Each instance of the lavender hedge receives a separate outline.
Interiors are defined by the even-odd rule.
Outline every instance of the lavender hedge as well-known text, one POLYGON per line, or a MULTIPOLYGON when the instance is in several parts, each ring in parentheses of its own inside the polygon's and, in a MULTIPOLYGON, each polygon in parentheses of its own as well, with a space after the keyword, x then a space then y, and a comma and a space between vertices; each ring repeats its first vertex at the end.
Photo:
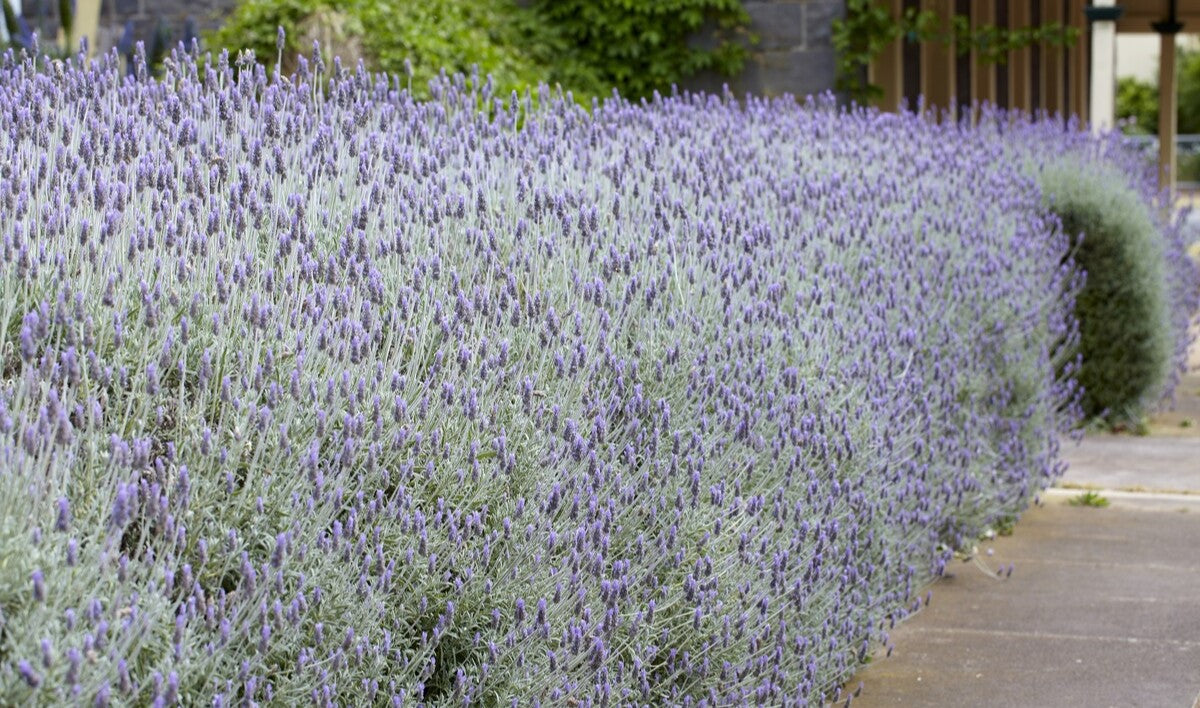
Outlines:
POLYGON ((381 76, 303 66, 293 79, 176 54, 163 81, 121 76, 111 61, 41 67, 8 56, 0 73, 0 249, 0 519, 0 700, 5 703, 240 704, 817 704, 919 600, 921 585, 991 522, 1017 514, 1058 471, 1057 437, 1077 420, 1071 239, 1044 210, 1035 179, 1012 152, 1046 139, 1038 125, 979 132, 907 116, 840 111, 827 103, 684 96, 633 104, 613 99, 588 114, 566 99, 499 101, 486 84, 443 78, 423 104, 381 76))

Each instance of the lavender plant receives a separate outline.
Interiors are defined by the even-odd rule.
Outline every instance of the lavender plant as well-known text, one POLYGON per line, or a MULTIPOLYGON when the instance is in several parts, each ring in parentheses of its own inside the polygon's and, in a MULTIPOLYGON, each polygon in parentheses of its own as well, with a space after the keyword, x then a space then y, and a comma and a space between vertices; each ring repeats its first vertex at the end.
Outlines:
POLYGON ((1047 210, 1060 219, 1069 236, 1079 239, 1072 251, 1077 268, 1084 274, 1086 283, 1076 298, 1076 315, 1080 322, 1079 367, 1074 376, 1083 390, 1082 405, 1087 417, 1107 417, 1111 423, 1137 419, 1145 412, 1169 404, 1187 367, 1192 325, 1200 314, 1200 264, 1188 256, 1187 211, 1164 207, 1169 198, 1158 190, 1157 165, 1116 132, 1094 139, 1076 124, 1044 119, 1032 124, 1027 116, 990 112, 984 122, 987 131, 1014 130, 1021 138, 1009 142, 1010 156, 1039 184, 1047 210))
POLYGON ((442 76, 419 103, 394 78, 304 61, 294 77, 177 50, 160 80, 121 75, 114 57, 44 68, 8 53, 0 70, 0 362, 0 699, 5 703, 177 704, 818 704, 919 601, 920 587, 985 526, 1016 514, 1058 473, 1057 436, 1076 421, 1073 241, 1044 209, 1036 182, 1010 158, 1012 141, 1045 139, 1035 124, 1006 135, 812 102, 684 95, 634 104, 614 99, 585 112, 565 97, 497 97, 487 81, 442 76))

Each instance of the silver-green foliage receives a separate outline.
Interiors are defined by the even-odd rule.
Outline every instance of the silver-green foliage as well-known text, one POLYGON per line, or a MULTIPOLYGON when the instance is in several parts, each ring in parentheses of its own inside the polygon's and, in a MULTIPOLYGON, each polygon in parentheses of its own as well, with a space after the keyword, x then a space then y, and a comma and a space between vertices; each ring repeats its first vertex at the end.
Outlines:
POLYGON ((1175 347, 1165 245, 1159 217, 1131 186, 1126 175, 1101 163, 1063 157, 1046 165, 1039 175, 1048 208, 1061 219, 1066 233, 1083 235, 1074 254, 1077 265, 1086 275, 1085 285, 1077 296, 1076 310, 1080 323, 1080 350, 1082 360, 1077 379, 1083 388, 1084 412, 1090 417, 1108 415, 1116 419, 1133 419, 1162 399, 1172 370, 1175 347))
POLYGON ((910 116, 842 112, 827 104, 685 96, 634 104, 615 99, 588 113, 561 98, 496 104, 488 83, 440 79, 421 102, 386 77, 317 66, 287 78, 223 58, 174 55, 162 81, 121 76, 111 60, 50 71, 9 59, 0 72, 0 526, 0 704, 412 704, 795 704, 820 701, 913 605, 921 585, 986 525, 1016 515, 1055 474, 1057 435, 1074 421, 1069 387, 1054 377, 1071 352, 1073 275, 1058 266, 1070 247, 1030 181, 1005 160, 1007 141, 910 116))

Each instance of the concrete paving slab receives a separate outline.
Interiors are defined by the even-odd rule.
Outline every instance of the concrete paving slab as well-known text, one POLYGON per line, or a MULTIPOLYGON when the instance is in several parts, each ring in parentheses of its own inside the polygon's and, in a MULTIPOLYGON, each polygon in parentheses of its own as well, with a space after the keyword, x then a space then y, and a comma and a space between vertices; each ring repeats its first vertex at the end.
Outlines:
POLYGON ((1134 491, 1168 491, 1200 494, 1200 438, 1172 438, 1105 435, 1085 437, 1079 444, 1064 440, 1062 454, 1069 466, 1059 485, 1134 491))
POLYGON ((954 562, 947 577, 934 585, 932 604, 891 632, 894 650, 890 658, 882 652, 846 686, 850 692, 862 681, 863 693, 851 703, 856 706, 1193 706, 1200 693, 1200 495, 1123 495, 1144 498, 1142 502, 1113 499, 1109 508, 1070 507, 1071 492, 1051 492, 1044 505, 1027 511, 1011 536, 979 543, 979 560, 991 569, 1015 564, 1013 575, 1001 581, 970 563, 954 562))
POLYGON ((1150 642, 1132 643, 1120 639, 1086 636, 1058 636, 1041 633, 983 633, 945 629, 917 630, 911 641, 921 646, 901 663, 881 663, 853 704, 857 708, 875 706, 1013 708, 1063 707, 1068 708, 1103 708, 1107 706, 1149 707, 1153 706, 1189 708, 1196 699, 1194 687, 1180 686, 1179 672, 1200 667, 1200 645, 1177 647, 1150 642), (1085 644, 1094 646, 1088 651, 1078 650, 1085 644))

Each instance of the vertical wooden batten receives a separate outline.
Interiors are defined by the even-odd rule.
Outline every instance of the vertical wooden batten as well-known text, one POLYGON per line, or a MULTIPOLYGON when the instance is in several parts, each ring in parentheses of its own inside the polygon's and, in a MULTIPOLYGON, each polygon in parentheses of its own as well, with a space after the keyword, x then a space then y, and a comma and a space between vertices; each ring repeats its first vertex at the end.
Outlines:
MULTIPOLYGON (((868 70, 869 82, 882 88, 883 93, 878 105, 885 111, 897 111, 904 99, 904 70, 903 39, 898 39, 889 43, 873 60, 868 70)), ((903 0, 880 0, 880 5, 886 7, 894 19, 901 18, 903 11, 903 0)))
MULTIPOLYGON (((1041 49, 1043 59, 1041 63, 1043 93, 1042 108, 1052 115, 1064 113, 1066 109, 1064 98, 1063 73, 1064 49, 1060 46, 1044 42, 1041 49)), ((1039 0, 1041 5, 1041 25, 1064 22, 1061 0, 1039 0)))
MULTIPOLYGON (((953 43, 933 42, 922 42, 921 47, 921 86, 928 105, 939 111, 950 110, 955 107, 954 97, 956 84, 956 55, 953 43)), ((953 26, 953 19, 955 12, 955 0, 921 0, 922 9, 933 11, 939 19, 941 31, 949 31, 953 26)))
MULTIPOLYGON (((1032 109, 1031 80, 1031 48, 1028 47, 1010 52, 1008 64, 1009 104, 1010 108, 1028 111, 1032 109)), ((1031 26, 1031 0, 1009 0, 1009 28, 1014 29, 1027 28, 1031 26)))
POLYGON ((1069 7, 1068 25, 1076 30, 1076 40, 1069 53, 1071 57, 1070 74, 1073 87, 1070 102, 1070 112, 1084 122, 1088 121, 1089 94, 1090 90, 1089 73, 1089 28, 1085 13, 1086 3, 1082 0, 1070 0, 1069 7))
MULTIPOLYGON (((995 91, 997 107, 1005 109, 1010 107, 1011 92, 1010 87, 1010 57, 1005 57, 1004 61, 995 65, 993 69, 993 74, 995 82, 995 91)), ((1008 30, 1010 26, 1010 11, 1009 0, 994 0, 994 16, 996 26, 1002 30, 1008 30)))
POLYGON ((1182 27, 1177 16, 1177 0, 1169 0, 1167 17, 1160 21, 1153 23, 1152 27, 1160 36, 1159 91, 1159 182, 1160 190, 1165 190, 1168 200, 1173 200, 1175 192, 1176 165, 1177 103, 1176 38, 1182 27))
MULTIPOLYGON (((1175 42, 1177 30, 1168 32, 1157 28, 1160 35, 1159 100, 1159 163, 1160 189, 1166 189, 1169 195, 1174 195, 1176 171, 1177 105, 1177 87, 1175 42)), ((1167 23, 1156 23, 1162 25, 1167 23)))
MULTIPOLYGON (((996 85, 996 67, 994 63, 983 61, 976 50, 971 51, 971 99, 981 102, 995 103, 997 98, 996 85)), ((994 0, 972 0, 971 11, 971 26, 975 28, 996 24, 995 9, 996 4, 994 0)))

